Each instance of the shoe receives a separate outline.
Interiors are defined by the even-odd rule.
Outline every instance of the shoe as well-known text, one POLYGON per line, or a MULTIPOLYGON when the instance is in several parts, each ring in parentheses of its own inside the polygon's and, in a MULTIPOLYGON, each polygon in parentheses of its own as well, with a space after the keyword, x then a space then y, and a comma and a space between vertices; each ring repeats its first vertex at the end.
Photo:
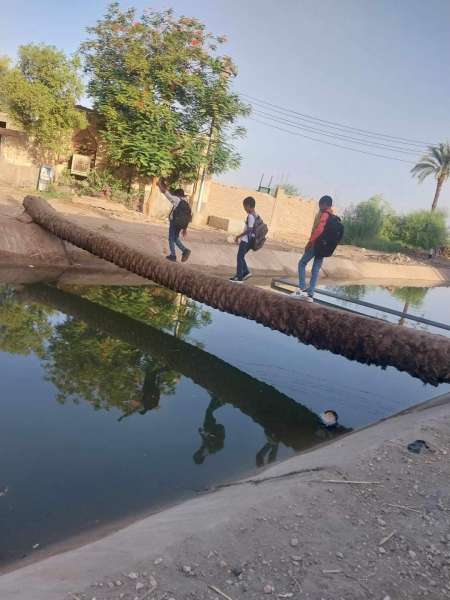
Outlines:
POLYGON ((294 299, 301 300, 307 300, 309 297, 307 293, 306 292, 299 289, 298 289, 290 296, 294 299))
POLYGON ((252 277, 252 273, 251 272, 247 273, 243 278, 243 281, 245 281, 252 277))
POLYGON ((188 250, 183 251, 182 255, 181 262, 186 262, 189 258, 191 254, 191 250, 187 249, 188 250))
POLYGON ((308 303, 312 303, 314 302, 314 298, 312 296, 308 295, 307 295, 305 299, 308 303))
POLYGON ((171 255, 167 255, 169 256, 166 256, 166 259, 172 262, 176 262, 176 256, 171 255))
POLYGON ((239 279, 238 275, 233 277, 229 279, 230 282, 242 284, 243 282, 243 280, 239 279))

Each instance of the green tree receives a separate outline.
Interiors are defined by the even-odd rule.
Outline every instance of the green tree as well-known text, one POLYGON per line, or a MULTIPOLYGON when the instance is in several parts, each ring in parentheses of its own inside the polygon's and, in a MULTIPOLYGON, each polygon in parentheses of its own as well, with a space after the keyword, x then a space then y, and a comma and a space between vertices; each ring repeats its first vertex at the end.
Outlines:
POLYGON ((360 241, 372 240, 379 237, 388 220, 392 218, 392 210, 382 196, 378 195, 372 197, 368 200, 360 203, 345 210, 343 217, 343 221, 345 232, 345 242, 350 243, 354 243, 360 241))
POLYGON ((433 211, 437 208, 439 197, 444 183, 449 179, 450 173, 450 144, 448 143, 442 143, 436 146, 430 146, 427 154, 423 156, 420 160, 411 170, 412 175, 417 178, 422 183, 427 177, 432 176, 436 179, 436 188, 431 209, 433 211))
POLYGON ((243 134, 243 129, 235 126, 236 119, 248 112, 247 108, 230 89, 229 76, 236 71, 230 58, 217 56, 216 50, 226 39, 208 32, 199 20, 187 17, 175 18, 171 10, 161 12, 146 10, 139 18, 134 8, 122 12, 117 2, 109 6, 104 17, 88 30, 90 37, 80 46, 86 72, 90 78, 88 92, 100 117, 100 128, 108 157, 113 165, 127 165, 134 174, 146 177, 164 177, 173 180, 195 180, 199 167, 206 164, 211 172, 217 173, 238 165, 239 157, 233 147, 233 137, 243 134))
POLYGON ((401 224, 399 230, 400 239, 405 244, 412 247, 425 249, 436 248, 441 246, 445 246, 448 242, 448 233, 445 213, 441 211, 436 211, 432 212, 425 210, 410 213, 401 219, 401 224))
POLYGON ((29 136, 37 161, 53 163, 68 152, 70 140, 74 129, 84 127, 86 123, 84 115, 74 106, 84 90, 78 72, 78 61, 67 57, 53 46, 31 44, 19 47, 19 58, 16 66, 11 69, 5 60, 0 67, 0 103, 7 108, 12 117, 24 130, 29 136))

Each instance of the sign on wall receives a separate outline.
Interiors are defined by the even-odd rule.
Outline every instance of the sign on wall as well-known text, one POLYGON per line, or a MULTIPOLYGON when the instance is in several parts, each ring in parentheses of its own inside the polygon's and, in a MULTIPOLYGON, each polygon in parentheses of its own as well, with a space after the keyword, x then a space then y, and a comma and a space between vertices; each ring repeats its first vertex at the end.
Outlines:
POLYGON ((37 187, 39 191, 43 191, 47 190, 50 184, 54 178, 54 171, 53 167, 44 165, 40 167, 38 182, 38 186, 37 187))
POLYGON ((71 174, 80 176, 87 177, 90 171, 91 167, 91 157, 86 155, 77 154, 73 154, 71 164, 71 174))

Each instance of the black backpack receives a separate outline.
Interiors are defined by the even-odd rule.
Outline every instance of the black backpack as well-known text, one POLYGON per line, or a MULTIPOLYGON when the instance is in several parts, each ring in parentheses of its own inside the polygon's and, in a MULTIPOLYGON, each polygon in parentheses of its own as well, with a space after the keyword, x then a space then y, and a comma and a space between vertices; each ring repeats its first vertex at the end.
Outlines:
POLYGON ((324 231, 322 233, 317 239, 314 244, 314 255, 319 258, 330 257, 334 252, 337 246, 343 237, 344 231, 344 227, 340 218, 335 215, 330 214, 325 225, 324 231))
POLYGON ((266 241, 267 236, 268 232, 268 228, 259 215, 255 215, 255 223, 253 227, 253 233, 251 247, 254 252, 262 248, 266 241))
POLYGON ((188 226, 192 219, 192 212, 189 203, 185 199, 181 199, 175 209, 173 210, 172 219, 174 223, 177 230, 181 231, 187 229, 188 226))

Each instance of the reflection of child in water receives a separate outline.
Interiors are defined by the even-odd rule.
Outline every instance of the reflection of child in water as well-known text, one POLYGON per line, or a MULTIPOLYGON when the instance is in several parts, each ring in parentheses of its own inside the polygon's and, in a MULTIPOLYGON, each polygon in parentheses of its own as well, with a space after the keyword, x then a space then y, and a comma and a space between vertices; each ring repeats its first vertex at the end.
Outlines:
POLYGON ((213 415, 214 411, 221 407, 222 403, 213 397, 206 411, 202 429, 199 427, 199 432, 202 439, 201 447, 193 454, 193 459, 196 464, 202 464, 208 455, 218 452, 224 447, 225 433, 225 427, 222 425, 217 423, 213 415))
POLYGON ((260 449, 256 455, 256 466, 261 467, 272 462, 276 461, 278 452, 279 444, 279 440, 272 434, 265 430, 265 433, 267 441, 265 445, 260 449))
POLYGON ((323 439, 334 437, 336 430, 340 428, 338 421, 338 414, 333 410, 327 408, 319 417, 320 421, 320 425, 316 433, 317 436, 323 439))

